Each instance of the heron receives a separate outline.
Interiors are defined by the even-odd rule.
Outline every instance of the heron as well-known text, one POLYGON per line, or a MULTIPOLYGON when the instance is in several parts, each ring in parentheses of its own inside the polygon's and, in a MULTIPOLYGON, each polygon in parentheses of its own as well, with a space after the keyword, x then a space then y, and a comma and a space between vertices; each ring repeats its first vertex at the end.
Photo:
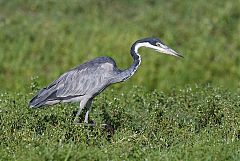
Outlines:
POLYGON ((52 105, 59 103, 79 102, 80 104, 73 123, 76 124, 95 125, 95 122, 91 123, 89 121, 89 114, 91 107, 92 102, 94 98, 110 85, 113 84, 125 81, 131 77, 136 72, 138 68, 141 63, 141 57, 138 52, 139 48, 144 47, 149 48, 161 53, 177 57, 184 57, 166 45, 159 39, 150 37, 151 38, 146 38, 140 39, 133 43, 130 50, 130 53, 133 59, 133 63, 129 68, 122 70, 117 68, 116 62, 111 58, 106 56, 98 57, 69 70, 40 91, 30 100, 29 105, 30 108, 37 108, 45 106, 52 105), (85 113, 84 122, 80 122, 80 114, 85 107, 87 112, 85 113))

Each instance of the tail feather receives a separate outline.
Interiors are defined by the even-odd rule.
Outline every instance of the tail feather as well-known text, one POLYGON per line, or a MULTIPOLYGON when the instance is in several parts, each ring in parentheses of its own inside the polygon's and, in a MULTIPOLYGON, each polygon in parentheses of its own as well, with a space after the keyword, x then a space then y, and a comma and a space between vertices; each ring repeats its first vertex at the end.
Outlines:
POLYGON ((42 99, 37 96, 39 95, 34 96, 30 101, 29 104, 30 109, 31 108, 37 108, 43 106, 44 103, 40 100, 42 99))
POLYGON ((50 99, 52 99, 55 95, 56 97, 56 92, 55 88, 49 88, 51 89, 45 88, 44 88, 41 90, 30 100, 29 105, 30 108, 38 108, 44 106, 46 102, 50 99))

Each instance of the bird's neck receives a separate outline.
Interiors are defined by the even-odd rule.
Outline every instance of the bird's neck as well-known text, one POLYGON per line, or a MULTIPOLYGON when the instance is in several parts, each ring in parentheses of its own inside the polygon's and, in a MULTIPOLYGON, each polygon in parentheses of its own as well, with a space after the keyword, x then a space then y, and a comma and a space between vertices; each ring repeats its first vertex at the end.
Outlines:
POLYGON ((138 49, 143 46, 142 44, 138 43, 134 43, 131 48, 130 52, 133 59, 133 62, 130 68, 127 69, 122 71, 120 74, 120 77, 121 81, 124 81, 128 79, 136 72, 138 68, 141 63, 141 57, 138 53, 138 49))

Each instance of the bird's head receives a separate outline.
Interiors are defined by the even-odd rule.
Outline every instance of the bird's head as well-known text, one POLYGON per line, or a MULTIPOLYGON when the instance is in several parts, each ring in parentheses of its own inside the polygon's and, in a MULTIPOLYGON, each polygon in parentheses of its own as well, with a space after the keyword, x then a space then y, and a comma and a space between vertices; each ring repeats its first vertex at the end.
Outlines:
POLYGON ((166 45, 160 40, 156 38, 146 38, 139 40, 135 42, 135 52, 137 52, 137 50, 141 47, 145 47, 153 49, 158 52, 174 56, 179 57, 183 57, 183 56, 172 49, 166 45))

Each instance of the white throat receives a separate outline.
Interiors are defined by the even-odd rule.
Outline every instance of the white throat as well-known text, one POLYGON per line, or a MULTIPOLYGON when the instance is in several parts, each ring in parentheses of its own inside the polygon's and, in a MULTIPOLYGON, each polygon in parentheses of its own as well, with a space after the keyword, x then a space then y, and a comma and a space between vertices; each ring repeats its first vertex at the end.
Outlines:
POLYGON ((138 52, 139 48, 144 47, 151 48, 155 47, 154 46, 147 42, 143 42, 145 43, 138 43, 135 45, 135 49, 134 50, 137 55, 139 55, 138 52))

